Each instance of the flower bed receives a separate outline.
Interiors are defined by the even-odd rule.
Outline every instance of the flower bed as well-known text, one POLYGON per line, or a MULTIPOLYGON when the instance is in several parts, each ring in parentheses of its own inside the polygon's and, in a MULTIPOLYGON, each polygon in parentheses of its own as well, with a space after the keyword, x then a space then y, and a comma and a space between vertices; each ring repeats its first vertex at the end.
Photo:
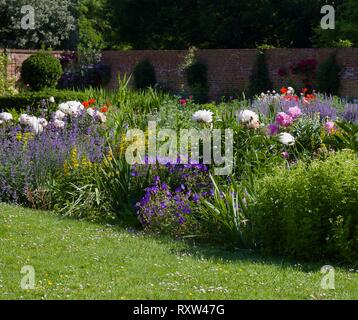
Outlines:
MULTIPOLYGON (((110 94, 98 89, 91 91, 92 99, 85 101, 61 101, 57 106, 56 99, 48 99, 35 115, 0 112, 0 141, 2 152, 0 156, 0 201, 20 203, 38 208, 55 210, 65 215, 94 219, 106 217, 119 218, 125 223, 140 225, 145 231, 232 243, 245 248, 270 248, 275 251, 276 242, 271 242, 257 232, 265 224, 271 223, 273 233, 279 235, 290 224, 287 220, 273 225, 276 209, 272 206, 270 214, 255 215, 255 206, 262 211, 263 188, 259 182, 265 181, 264 187, 270 189, 266 179, 280 171, 289 173, 299 167, 303 175, 311 173, 310 168, 321 164, 327 171, 335 156, 344 158, 346 153, 341 154, 341 149, 351 149, 348 156, 355 169, 357 162, 358 106, 345 104, 342 100, 317 94, 309 94, 304 89, 301 95, 296 95, 293 88, 282 88, 281 93, 271 92, 261 94, 251 102, 234 100, 226 103, 197 104, 191 99, 158 94, 152 90, 139 93, 130 91, 122 81, 119 90, 110 94), (188 150, 182 148, 183 133, 194 132, 198 141, 188 139, 188 150), (148 152, 164 151, 159 158, 148 152)), ((320 239, 335 237, 333 225, 340 219, 349 219, 349 230, 357 228, 355 215, 341 213, 339 204, 333 217, 315 208, 330 205, 330 200, 315 198, 309 187, 301 191, 303 199, 315 199, 314 205, 307 200, 307 209, 318 215, 325 228, 312 224, 311 232, 320 234, 320 239)), ((330 249, 320 250, 317 258, 331 257, 350 262, 358 242, 356 232, 347 231, 336 246, 320 241, 321 245, 330 249), (349 249, 341 247, 345 240, 349 245, 349 249)), ((344 197, 339 199, 357 205, 357 179, 342 175, 341 185, 348 186, 344 197)), ((287 254, 295 240, 291 237, 282 242, 281 254, 287 254)), ((314 250, 305 256, 299 249, 291 252, 293 256, 315 259, 314 250)), ((319 184, 320 180, 311 179, 310 183, 329 189, 328 184, 319 184)), ((273 194, 269 196, 274 203, 283 197, 273 194)), ((332 190, 332 198, 337 197, 341 190, 332 190)), ((353 177, 357 176, 356 170, 351 170, 353 177)), ((307 240, 307 245, 318 244, 307 240)))

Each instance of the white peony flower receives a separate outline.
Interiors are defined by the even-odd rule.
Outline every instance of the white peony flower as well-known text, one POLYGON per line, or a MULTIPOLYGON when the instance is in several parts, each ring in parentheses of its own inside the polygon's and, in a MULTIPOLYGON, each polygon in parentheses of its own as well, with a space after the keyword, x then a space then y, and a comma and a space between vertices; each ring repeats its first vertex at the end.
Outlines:
POLYGON ((60 110, 57 110, 54 114, 54 119, 61 120, 63 120, 65 118, 66 114, 60 110))
POLYGON ((91 108, 88 108, 87 110, 87 114, 91 116, 92 117, 94 117, 96 112, 95 109, 91 108))
POLYGON ((0 120, 0 125, 4 123, 4 121, 2 120, 0 120))
POLYGON ((41 125, 44 129, 45 128, 48 126, 48 121, 46 119, 42 118, 38 118, 38 122, 40 126, 41 125))
POLYGON ((21 116, 20 114, 19 120, 20 124, 25 125, 29 125, 29 121, 31 117, 32 116, 30 116, 26 114, 22 114, 21 116))
POLYGON ((50 104, 51 103, 55 103, 55 100, 53 96, 52 95, 49 99, 50 104))
POLYGON ((106 119, 106 115, 101 112, 97 112, 96 114, 96 118, 103 123, 105 123, 107 118, 106 119))
POLYGON ((63 129, 65 126, 65 122, 61 120, 57 119, 56 118, 53 122, 53 124, 56 128, 61 129, 63 129))
POLYGON ((213 117, 213 112, 206 110, 199 110, 193 114, 192 118, 194 121, 208 123, 212 123, 213 120, 212 115, 213 117))
POLYGON ((61 103, 59 106, 59 110, 68 115, 76 117, 79 115, 82 110, 84 110, 84 106, 79 102, 77 101, 68 101, 64 103, 61 103))
POLYGON ((254 112, 250 110, 244 110, 239 113, 239 121, 247 124, 253 122, 258 122, 259 120, 259 119, 258 115, 254 112))
POLYGON ((279 142, 285 145, 291 146, 295 144, 295 139, 291 134, 287 133, 284 132, 284 133, 279 134, 278 138, 279 142))
POLYGON ((5 122, 13 120, 13 118, 12 114, 5 112, 1 113, 0 114, 0 121, 1 119, 4 123, 5 122))

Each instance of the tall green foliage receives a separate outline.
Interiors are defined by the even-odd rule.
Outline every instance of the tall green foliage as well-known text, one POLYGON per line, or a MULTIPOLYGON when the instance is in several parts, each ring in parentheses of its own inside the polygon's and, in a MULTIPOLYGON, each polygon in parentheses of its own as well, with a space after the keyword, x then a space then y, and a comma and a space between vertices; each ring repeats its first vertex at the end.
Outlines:
POLYGON ((334 95, 338 95, 340 87, 340 78, 341 66, 337 62, 336 57, 336 53, 333 54, 319 66, 317 73, 317 80, 318 88, 320 92, 329 94, 334 95))
POLYGON ((265 51, 260 50, 257 54, 256 60, 250 76, 250 80, 248 92, 250 97, 252 97, 263 92, 265 92, 272 89, 272 83, 269 76, 269 71, 267 66, 266 59, 265 51))
POLYGON ((4 96, 13 95, 15 92, 14 86, 15 82, 13 79, 9 79, 7 72, 7 67, 9 62, 9 58, 7 54, 6 53, 2 53, 1 55, 0 53, 0 96, 4 96))

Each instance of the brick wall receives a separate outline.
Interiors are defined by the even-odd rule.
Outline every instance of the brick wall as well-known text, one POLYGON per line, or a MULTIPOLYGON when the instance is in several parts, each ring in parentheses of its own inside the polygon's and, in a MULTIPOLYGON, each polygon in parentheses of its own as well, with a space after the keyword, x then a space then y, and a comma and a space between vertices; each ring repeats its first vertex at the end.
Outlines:
MULTIPOLYGON (((220 49, 216 50, 200 50, 199 53, 200 60, 206 63, 208 67, 208 80, 210 88, 210 97, 216 97, 223 95, 228 95, 239 92, 248 87, 249 76, 255 59, 256 53, 255 49, 220 49)), ((182 75, 178 69, 186 54, 186 51, 178 51, 174 50, 164 51, 155 51, 147 50, 143 51, 105 51, 103 54, 103 62, 112 66, 112 79, 109 87, 114 88, 117 86, 117 79, 118 74, 131 74, 136 63, 146 58, 150 60, 156 69, 157 81, 178 92, 185 85, 185 81, 182 75)), ((290 64, 299 62, 302 59, 315 58, 319 63, 326 59, 333 50, 331 49, 272 49, 267 51, 267 60, 271 78, 276 88, 280 88, 287 85, 288 79, 300 87, 302 80, 299 76, 290 76, 282 78, 278 74, 278 69, 282 67, 289 69, 290 64)), ((349 48, 345 49, 339 49, 337 57, 338 61, 343 67, 341 89, 341 95, 345 96, 358 97, 358 48, 349 48)))
MULTIPOLYGON (((210 96, 214 98, 223 95, 228 95, 239 92, 247 87, 249 77, 256 55, 256 49, 220 49, 216 50, 199 50, 199 58, 208 65, 208 80, 210 88, 210 96)), ((149 59, 155 67, 158 82, 178 92, 186 85, 179 68, 187 52, 179 50, 162 50, 158 51, 150 50, 134 51, 104 51, 102 61, 111 66, 112 78, 108 88, 116 88, 118 74, 131 74, 136 63, 144 59, 149 59)), ((288 77, 282 78, 278 75, 278 69, 282 67, 288 68, 291 63, 295 63, 304 58, 315 58, 319 63, 328 57, 333 49, 272 49, 267 51, 267 60, 271 78, 276 88, 287 85, 288 77)), ((338 62, 343 66, 341 89, 341 96, 358 97, 358 48, 338 49, 338 62)), ((12 62, 9 66, 9 74, 18 78, 20 65, 27 57, 35 52, 27 50, 9 50, 12 62)), ((301 78, 291 76, 290 80, 300 86, 301 78)), ((61 53, 55 50, 53 54, 57 56, 61 53)))

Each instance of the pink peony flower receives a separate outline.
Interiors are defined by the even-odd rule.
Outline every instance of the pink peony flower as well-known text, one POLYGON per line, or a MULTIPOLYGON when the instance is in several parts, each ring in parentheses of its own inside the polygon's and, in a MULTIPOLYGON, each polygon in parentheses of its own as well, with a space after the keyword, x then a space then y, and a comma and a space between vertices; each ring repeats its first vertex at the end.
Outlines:
POLYGON ((296 107, 292 107, 288 109, 288 114, 294 119, 298 118, 301 114, 302 113, 300 108, 297 105, 296 107))
POLYGON ((187 104, 187 100, 185 99, 180 99, 179 102, 182 106, 185 106, 187 104))
POLYGON ((271 136, 277 135, 279 131, 279 127, 277 125, 273 124, 269 124, 267 127, 268 134, 271 136))
POLYGON ((329 121, 325 123, 325 129, 328 134, 330 134, 334 133, 335 129, 336 131, 335 124, 335 123, 331 121, 329 121))
POLYGON ((287 127, 293 122, 293 117, 292 119, 291 115, 285 113, 285 112, 281 112, 277 114, 276 119, 276 123, 280 125, 280 126, 287 127))
POLYGON ((289 157, 289 153, 286 151, 285 151, 281 153, 281 156, 286 159, 290 158, 289 157))

